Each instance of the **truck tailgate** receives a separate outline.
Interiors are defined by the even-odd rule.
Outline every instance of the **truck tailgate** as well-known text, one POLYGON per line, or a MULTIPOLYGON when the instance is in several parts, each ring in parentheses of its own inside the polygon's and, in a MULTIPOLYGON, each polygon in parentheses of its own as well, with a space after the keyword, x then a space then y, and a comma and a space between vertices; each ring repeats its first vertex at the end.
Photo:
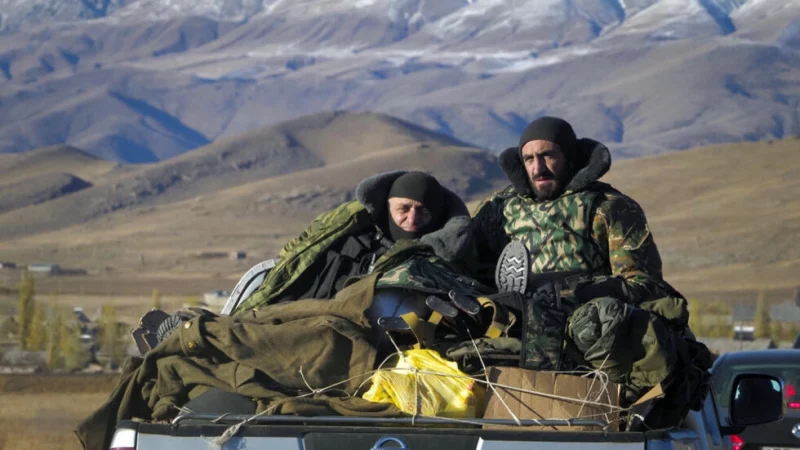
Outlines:
MULTIPOLYGON (((386 449, 398 448, 416 450, 458 450, 463 449, 486 450, 501 449, 505 450, 522 449, 575 450, 645 450, 645 437, 643 433, 547 431, 530 431, 453 427, 374 427, 250 425, 241 428, 222 448, 226 449, 277 450, 309 450, 386 449)), ((171 450, 212 449, 212 440, 227 429, 228 425, 199 425, 135 424, 131 422, 130 426, 137 427, 135 449, 150 450, 171 450)))

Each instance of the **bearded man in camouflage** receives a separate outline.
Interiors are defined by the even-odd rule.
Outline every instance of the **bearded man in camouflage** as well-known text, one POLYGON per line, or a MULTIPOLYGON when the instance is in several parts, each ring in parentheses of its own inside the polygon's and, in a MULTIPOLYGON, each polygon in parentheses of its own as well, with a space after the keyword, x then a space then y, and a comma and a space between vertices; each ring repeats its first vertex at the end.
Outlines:
POLYGON ((604 145, 591 139, 578 139, 569 123, 560 118, 542 117, 530 123, 523 133, 517 147, 509 148, 500 155, 501 167, 513 185, 495 194, 479 206, 474 215, 473 222, 478 258, 484 267, 495 267, 495 282, 500 292, 515 293, 504 302, 523 319, 518 334, 522 342, 521 367, 543 370, 572 370, 582 365, 606 371, 616 381, 626 385, 634 398, 659 384, 672 396, 658 416, 651 418, 649 425, 656 426, 676 420, 690 403, 696 409, 707 378, 703 373, 708 367, 707 348, 688 337, 686 300, 662 278, 662 262, 642 209, 634 200, 599 180, 610 168, 610 153, 604 145))
MULTIPOLYGON (((584 285, 588 296, 615 294, 634 304, 678 293, 662 279, 661 260, 642 209, 634 200, 598 180, 610 167, 610 153, 604 145, 590 139, 577 139, 571 125, 561 118, 543 117, 531 123, 522 134, 518 147, 508 149, 501 155, 501 165, 512 184, 480 206, 474 217, 476 237, 482 261, 494 262, 499 260, 503 248, 511 241, 520 241, 530 253, 530 273, 579 272, 591 277, 602 276, 597 282, 602 286, 584 285)), ((508 281, 519 283, 520 277, 507 278, 501 271, 501 284, 508 281)))

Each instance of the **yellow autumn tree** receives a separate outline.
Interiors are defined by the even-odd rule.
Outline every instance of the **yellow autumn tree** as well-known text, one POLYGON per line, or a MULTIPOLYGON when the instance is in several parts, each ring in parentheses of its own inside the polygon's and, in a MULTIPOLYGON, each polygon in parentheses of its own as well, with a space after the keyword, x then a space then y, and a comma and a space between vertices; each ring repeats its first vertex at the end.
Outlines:
POLYGON ((124 358, 125 354, 124 344, 120 336, 121 332, 121 328, 117 319, 116 308, 112 305, 103 305, 101 312, 101 347, 103 351, 109 358, 109 364, 113 367, 119 366, 124 358))
POLYGON ((48 330, 45 307, 40 302, 35 302, 34 307, 34 311, 30 326, 30 330, 28 338, 28 350, 35 351, 42 351, 47 348, 48 340, 48 330))
POLYGON ((162 309, 162 300, 160 291, 158 288, 154 288, 152 292, 152 302, 153 308, 160 309, 162 309))
POLYGON ((61 351, 61 332, 64 326, 64 322, 62 314, 60 310, 56 310, 53 315, 51 330, 48 334, 47 363, 49 369, 52 370, 63 368, 64 363, 61 351))
POLYGON ((689 315, 688 325, 691 331, 697 336, 706 336, 708 330, 705 329, 702 319, 702 306, 700 301, 693 298, 687 299, 689 315))
POLYGON ((790 339, 788 340, 794 341, 800 333, 800 327, 797 323, 793 323, 790 328, 789 335, 790 339))
POLYGON ((762 290, 757 298, 754 320, 754 336, 757 338, 769 338, 771 333, 769 309, 769 306, 766 302, 764 293, 762 290))
POLYGON ((82 367, 84 353, 81 344, 81 331, 79 325, 73 320, 63 320, 59 332, 60 343, 59 350, 63 359, 63 368, 70 370, 78 369, 82 367))
POLYGON ((714 330, 708 335, 715 337, 727 337, 731 336, 733 331, 732 322, 732 309, 730 304, 722 300, 717 300, 712 303, 707 311, 704 311, 704 316, 708 316, 712 323, 710 327, 714 330))
POLYGON ((19 334, 18 339, 19 345, 22 350, 29 350, 31 327, 35 311, 34 298, 35 294, 34 279, 29 273, 25 272, 20 282, 19 287, 18 314, 19 334))
POLYGON ((187 296, 184 301, 184 305, 191 307, 202 307, 204 304, 202 298, 199 296, 195 295, 193 296, 187 296))
POLYGON ((783 340, 783 328, 781 323, 776 321, 771 321, 770 326, 770 337, 777 343, 783 340))

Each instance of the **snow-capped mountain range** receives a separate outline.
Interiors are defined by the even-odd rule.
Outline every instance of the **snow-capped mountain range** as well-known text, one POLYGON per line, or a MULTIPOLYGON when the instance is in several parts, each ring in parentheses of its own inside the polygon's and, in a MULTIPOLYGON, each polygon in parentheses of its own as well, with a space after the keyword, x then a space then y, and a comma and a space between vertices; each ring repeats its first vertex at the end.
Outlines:
POLYGON ((385 112, 484 147, 498 149, 511 145, 526 122, 542 114, 560 115, 574 122, 577 133, 607 141, 617 154, 631 156, 680 149, 712 142, 780 138, 800 132, 800 0, 54 0, 44 1, 0 0, 0 152, 15 152, 57 143, 68 143, 105 157, 123 161, 152 161, 170 157, 220 138, 317 111, 341 109, 385 112))

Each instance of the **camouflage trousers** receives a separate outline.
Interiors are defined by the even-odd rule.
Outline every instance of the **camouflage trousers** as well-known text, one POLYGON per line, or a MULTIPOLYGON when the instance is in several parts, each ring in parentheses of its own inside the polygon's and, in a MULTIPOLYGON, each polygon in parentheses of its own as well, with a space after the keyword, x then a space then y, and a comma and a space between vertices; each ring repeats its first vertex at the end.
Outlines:
POLYGON ((565 353, 568 319, 579 306, 574 296, 561 294, 555 284, 550 283, 544 285, 529 295, 524 296, 522 300, 522 321, 520 367, 537 370, 572 370, 576 364, 581 364, 580 360, 576 361, 572 351, 573 358, 566 357, 565 353))
POLYGON ((652 388, 660 384, 666 395, 657 402, 653 413, 648 414, 646 425, 654 428, 674 425, 691 409, 700 409, 708 389, 708 370, 712 364, 711 354, 704 345, 685 335, 685 322, 688 316, 680 305, 676 307, 676 299, 668 298, 648 302, 637 307, 611 297, 602 297, 580 304, 572 296, 559 294, 547 289, 539 289, 531 296, 525 297, 523 307, 523 325, 520 366, 528 369, 568 371, 598 369, 608 375, 611 381, 621 384, 625 389, 628 401, 633 402, 652 388))

